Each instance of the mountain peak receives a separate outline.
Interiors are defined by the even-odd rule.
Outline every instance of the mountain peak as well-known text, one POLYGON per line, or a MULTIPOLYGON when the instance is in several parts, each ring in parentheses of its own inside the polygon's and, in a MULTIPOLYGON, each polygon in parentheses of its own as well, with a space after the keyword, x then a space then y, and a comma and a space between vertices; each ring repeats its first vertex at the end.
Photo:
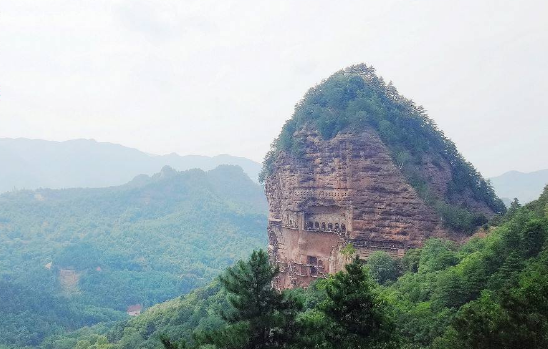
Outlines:
POLYGON ((121 185, 130 181, 139 174, 153 175, 164 166, 169 166, 174 170, 180 171, 197 168, 207 171, 224 164, 241 166, 250 178, 257 180, 261 165, 248 159, 226 155, 219 157, 195 156, 180 156, 175 153, 161 156, 153 156, 135 149, 112 143, 101 142, 91 139, 79 139, 63 142, 22 139, 0 139, 0 163, 9 164, 0 170, 0 193, 12 190, 14 187, 31 189, 44 188, 105 187, 121 185))
POLYGON ((273 259, 279 261, 281 271, 277 287, 284 288, 308 285, 314 278, 342 270, 346 260, 341 250, 351 243, 363 258, 380 249, 400 258, 407 249, 419 247, 429 237, 461 239, 496 214, 505 211, 504 205, 481 175, 457 152, 456 146, 439 131, 434 122, 427 117, 423 109, 399 94, 395 88, 376 75, 374 69, 363 64, 341 70, 310 90, 297 105, 291 119, 287 121, 265 161, 263 175, 270 210, 268 231, 273 259))
POLYGON ((172 167, 168 165, 164 165, 166 166, 163 166, 160 172, 161 176, 164 177, 170 177, 177 174, 178 172, 172 167))
POLYGON ((498 176, 490 178, 491 182, 498 194, 511 200, 513 198, 518 198, 521 203, 526 203, 535 200, 540 194, 548 183, 548 169, 547 169, 530 172, 510 171, 498 176))

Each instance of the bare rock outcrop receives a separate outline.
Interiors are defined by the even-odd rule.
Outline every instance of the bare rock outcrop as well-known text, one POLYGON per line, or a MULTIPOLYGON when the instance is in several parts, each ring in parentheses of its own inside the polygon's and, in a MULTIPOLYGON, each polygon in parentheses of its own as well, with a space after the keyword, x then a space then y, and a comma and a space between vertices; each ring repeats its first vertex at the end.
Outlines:
MULTIPOLYGON (((277 263, 281 271, 276 281, 278 289, 306 286, 314 279, 341 270, 348 260, 340 251, 350 242, 364 260, 373 251, 385 251, 394 256, 403 256, 406 249, 418 247, 429 237, 447 237, 448 233, 442 226, 440 218, 432 208, 428 207, 407 182, 392 158, 388 149, 373 129, 366 129, 358 134, 341 133, 329 140, 325 140, 312 128, 306 128, 293 135, 300 140, 305 153, 297 158, 283 151, 275 159, 274 170, 264 183, 270 208, 268 225, 269 251, 273 261, 277 263)), ((451 174, 443 171, 444 167, 425 163, 425 167, 439 191, 444 191, 451 174)))

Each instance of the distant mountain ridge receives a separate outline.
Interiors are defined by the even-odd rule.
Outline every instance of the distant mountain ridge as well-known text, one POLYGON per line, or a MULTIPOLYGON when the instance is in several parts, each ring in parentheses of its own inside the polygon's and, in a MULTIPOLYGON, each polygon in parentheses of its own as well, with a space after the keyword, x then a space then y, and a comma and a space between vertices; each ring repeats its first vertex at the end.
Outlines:
POLYGON ((526 203, 535 200, 542 193, 543 189, 548 183, 548 169, 547 169, 526 173, 515 171, 510 171, 498 176, 490 178, 490 180, 496 192, 506 203, 510 202, 513 198, 518 198, 521 203, 526 203))
POLYGON ((0 193, 16 189, 92 187, 104 187, 120 185, 132 180, 136 176, 140 174, 152 175, 165 165, 170 166, 179 171, 197 168, 207 171, 215 168, 220 165, 236 165, 241 167, 248 176, 256 182, 262 165, 250 159, 223 154, 212 157, 196 155, 190 155, 182 156, 174 153, 166 155, 151 155, 136 149, 116 144, 84 139, 72 140, 61 142, 20 138, 0 138, 0 161, 3 165, 0 169, 0 193))

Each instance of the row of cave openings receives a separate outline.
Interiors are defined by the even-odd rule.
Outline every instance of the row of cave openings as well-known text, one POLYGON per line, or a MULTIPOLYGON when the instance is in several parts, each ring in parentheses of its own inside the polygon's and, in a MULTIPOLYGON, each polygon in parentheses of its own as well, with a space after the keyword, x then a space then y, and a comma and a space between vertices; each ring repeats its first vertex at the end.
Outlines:
POLYGON ((339 223, 331 223, 321 222, 321 223, 317 221, 313 222, 311 221, 307 221, 306 224, 306 230, 316 231, 329 232, 346 232, 346 227, 344 223, 343 223, 339 225, 339 223))

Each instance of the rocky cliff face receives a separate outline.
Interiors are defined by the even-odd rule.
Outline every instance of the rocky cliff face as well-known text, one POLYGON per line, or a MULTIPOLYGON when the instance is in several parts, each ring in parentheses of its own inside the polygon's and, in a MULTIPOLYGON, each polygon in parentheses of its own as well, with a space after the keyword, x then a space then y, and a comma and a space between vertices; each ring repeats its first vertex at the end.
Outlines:
POLYGON ((276 284, 279 289, 308 285, 313 279, 341 270, 347 261, 346 248, 350 243, 365 260, 374 251, 385 251, 394 256, 402 256, 407 249, 421 246, 425 239, 432 237, 443 237, 458 240, 473 232, 495 214, 504 212, 504 205, 475 168, 462 157, 453 142, 444 136, 423 109, 399 94, 395 88, 376 75, 373 68, 362 64, 341 70, 308 91, 304 98, 297 104, 292 118, 287 121, 266 157, 262 171, 270 211, 268 228, 270 255, 282 270, 276 284))
MULTIPOLYGON (((287 152, 280 152, 275 160, 272 173, 266 178, 265 187, 270 209, 268 227, 270 256, 280 267, 281 273, 276 281, 278 289, 306 286, 315 278, 341 270, 348 260, 340 251, 350 242, 364 260, 373 251, 385 251, 394 256, 403 256, 406 249, 418 247, 429 237, 448 237, 449 233, 444 229, 440 218, 432 208, 428 207, 407 182, 392 158, 389 151, 372 128, 359 133, 341 133, 329 140, 322 139, 317 132, 309 127, 294 133, 305 152, 297 157, 287 152)), ((447 190, 446 186, 451 174, 446 164, 431 165, 427 160, 423 166, 435 187, 441 193, 447 190)))

